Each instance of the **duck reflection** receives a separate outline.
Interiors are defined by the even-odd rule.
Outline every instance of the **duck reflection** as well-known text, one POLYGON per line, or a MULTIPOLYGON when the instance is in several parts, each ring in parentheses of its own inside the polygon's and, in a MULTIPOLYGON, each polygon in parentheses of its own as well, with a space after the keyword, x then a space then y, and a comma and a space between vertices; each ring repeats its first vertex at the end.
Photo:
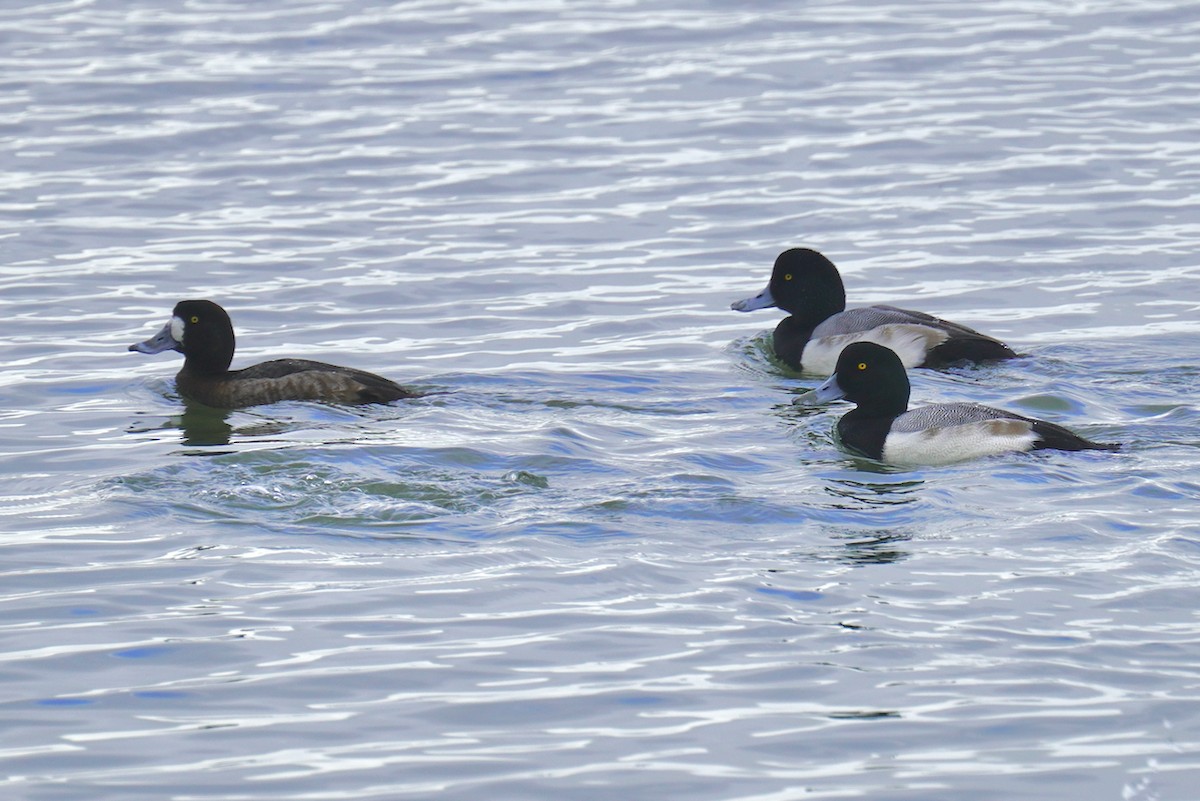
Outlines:
POLYGON ((861 530, 835 534, 833 538, 841 541, 842 547, 833 553, 833 559, 851 565, 886 564, 895 563, 910 556, 908 550, 899 546, 912 540, 912 535, 906 532, 886 529, 882 530, 861 530))
POLYGON ((924 481, 917 479, 907 479, 895 481, 866 481, 855 478, 830 477, 823 488, 825 493, 835 499, 829 505, 842 520, 845 511, 861 525, 848 528, 839 528, 830 534, 843 545, 836 549, 834 559, 856 565, 892 563, 908 557, 908 550, 902 546, 912 540, 912 533, 892 526, 911 519, 906 513, 898 514, 907 505, 919 500, 924 481), (882 528, 870 525, 882 513, 889 526, 882 528))
POLYGON ((248 438, 269 438, 277 436, 293 428, 295 424, 287 421, 265 420, 253 418, 243 419, 243 424, 236 427, 229 422, 231 415, 238 414, 237 410, 218 409, 199 404, 186 403, 184 413, 168 421, 164 428, 178 428, 183 434, 182 445, 205 447, 229 445, 233 436, 248 438))
POLYGON ((234 428, 228 421, 231 414, 229 410, 218 409, 201 405, 188 403, 185 407, 183 414, 169 421, 168 426, 172 424, 181 430, 183 435, 182 444, 190 446, 214 446, 229 445, 234 428))
MULTIPOLYGON (((838 563, 852 567, 891 564, 904 560, 911 555, 907 546, 915 537, 912 533, 898 529, 859 527, 846 529, 840 526, 826 532, 827 538, 824 542, 811 544, 808 548, 795 551, 793 555, 816 561, 838 563)), ((813 600, 807 596, 802 598, 797 594, 814 595, 806 590, 776 589, 780 577, 794 573, 795 569, 784 567, 772 567, 765 570, 768 577, 764 582, 772 589, 759 589, 762 593, 782 595, 798 600, 813 600)))
MULTIPOLYGON (((826 493, 845 502, 835 502, 832 506, 839 509, 860 510, 865 506, 893 506, 907 504, 919 500, 918 492, 925 482, 920 479, 914 479, 895 481, 868 481, 845 478, 831 478, 825 488, 826 493)), ((880 466, 872 461, 871 465, 880 466)))
POLYGON ((160 418, 156 421, 133 425, 127 430, 131 433, 165 432, 179 430, 182 434, 182 444, 189 446, 220 446, 229 445, 235 430, 229 421, 231 411, 211 408, 206 406, 187 404, 184 411, 181 415, 160 418))

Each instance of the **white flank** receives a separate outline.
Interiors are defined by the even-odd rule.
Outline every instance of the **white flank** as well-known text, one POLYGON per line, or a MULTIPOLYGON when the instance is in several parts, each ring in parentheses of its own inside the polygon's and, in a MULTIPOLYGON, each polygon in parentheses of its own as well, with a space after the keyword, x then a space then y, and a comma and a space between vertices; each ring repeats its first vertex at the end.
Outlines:
POLYGON ((1039 437, 1033 432, 1030 423, 1021 420, 995 419, 910 432, 892 432, 886 437, 881 460, 894 464, 925 465, 941 465, 1009 452, 1018 452, 1030 450, 1039 437))
POLYGON ((887 347, 897 354, 905 368, 912 368, 923 363, 929 350, 943 343, 950 336, 947 332, 934 328, 917 324, 888 324, 864 331, 826 337, 808 342, 802 354, 801 363, 803 371, 828 376, 834 372, 838 356, 845 347, 853 342, 868 341, 887 347))

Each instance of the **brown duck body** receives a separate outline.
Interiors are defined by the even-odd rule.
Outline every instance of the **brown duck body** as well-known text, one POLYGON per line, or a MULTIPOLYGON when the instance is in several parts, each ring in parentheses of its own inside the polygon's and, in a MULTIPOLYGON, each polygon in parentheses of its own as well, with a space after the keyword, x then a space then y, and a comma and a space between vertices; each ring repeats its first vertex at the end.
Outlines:
POLYGON ((176 376, 176 388, 185 397, 216 408, 234 408, 266 404, 289 400, 317 401, 350 404, 385 403, 400 399, 415 397, 415 393, 385 378, 368 372, 315 361, 299 359, 282 359, 264 362, 247 368, 214 375, 194 370, 186 364, 176 376))
POLYGON ((152 339, 130 346, 130 350, 153 354, 171 349, 183 353, 186 362, 176 377, 178 390, 185 398, 218 408, 235 408, 292 400, 353 404, 382 403, 417 396, 414 392, 373 373, 312 360, 296 359, 271 360, 241 370, 229 371, 235 348, 235 338, 229 315, 218 305, 206 299, 178 302, 168 323, 152 339))

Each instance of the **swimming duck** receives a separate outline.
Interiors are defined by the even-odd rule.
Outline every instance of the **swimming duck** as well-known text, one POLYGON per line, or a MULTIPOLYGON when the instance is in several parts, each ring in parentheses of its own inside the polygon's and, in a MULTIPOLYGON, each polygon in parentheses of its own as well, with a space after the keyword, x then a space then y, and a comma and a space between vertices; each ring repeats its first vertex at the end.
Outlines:
POLYGON ((952 403, 923 406, 908 410, 910 384, 902 361, 894 351, 873 342, 856 342, 846 346, 838 358, 834 372, 821 386, 796 398, 794 404, 821 403, 843 398, 858 405, 838 421, 837 430, 843 445, 870 458, 894 464, 940 465, 994 454, 1045 449, 1114 451, 1119 445, 1092 442, 1056 424, 973 403, 952 403))
POLYGON ((186 361, 176 377, 177 390, 185 397, 216 408, 234 408, 291 400, 310 400, 349 404, 382 403, 404 398, 416 397, 414 393, 383 377, 364 371, 304 359, 280 359, 268 361, 240 370, 229 371, 235 348, 234 330, 228 314, 221 306, 209 300, 186 300, 177 303, 167 324, 151 339, 129 346, 129 350, 149 354, 175 350, 183 354, 186 361))
POLYGON ((821 253, 807 248, 792 248, 777 256, 768 286, 758 295, 731 303, 732 310, 744 312, 776 306, 792 314, 778 324, 773 335, 774 353, 792 369, 819 375, 830 375, 842 349, 852 341, 875 341, 894 350, 906 367, 941 367, 957 362, 974 362, 1012 358, 1018 355, 1002 342, 962 325, 919 312, 883 305, 847 310, 843 283, 835 265, 821 253))

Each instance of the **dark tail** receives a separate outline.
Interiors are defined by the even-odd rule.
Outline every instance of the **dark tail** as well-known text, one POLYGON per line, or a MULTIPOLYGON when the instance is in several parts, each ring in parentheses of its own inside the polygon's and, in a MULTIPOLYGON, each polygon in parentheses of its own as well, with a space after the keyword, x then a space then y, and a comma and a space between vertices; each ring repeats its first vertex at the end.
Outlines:
POLYGON ((1088 440, 1063 427, 1053 423, 1034 419, 1032 429, 1040 438, 1034 445, 1034 449, 1053 449, 1071 451, 1093 450, 1106 451, 1118 451, 1122 446, 1118 443, 1099 443, 1088 440))
POLYGON ((1002 342, 982 335, 969 338, 964 337, 958 338, 953 337, 930 351, 922 367, 938 368, 961 362, 982 362, 1015 358, 1019 355, 1002 342))

